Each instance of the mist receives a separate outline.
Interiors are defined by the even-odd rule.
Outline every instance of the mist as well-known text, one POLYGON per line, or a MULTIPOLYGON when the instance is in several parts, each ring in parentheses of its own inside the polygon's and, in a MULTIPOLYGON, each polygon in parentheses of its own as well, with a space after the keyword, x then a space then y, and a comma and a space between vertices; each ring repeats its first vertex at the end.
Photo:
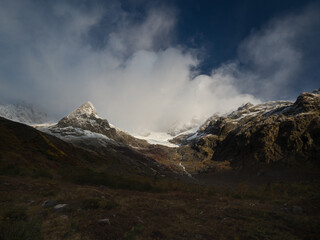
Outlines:
POLYGON ((164 131, 177 122, 187 122, 194 118, 204 120, 216 112, 226 113, 248 102, 257 103, 261 101, 293 97, 296 91, 308 86, 307 82, 299 88, 300 76, 311 70, 304 66, 311 61, 310 49, 316 44, 312 42, 307 46, 299 44, 313 35, 319 36, 319 20, 316 14, 316 6, 308 7, 298 13, 291 13, 284 17, 273 19, 261 29, 253 31, 239 46, 238 56, 217 68, 213 69, 210 75, 198 74, 197 69, 202 60, 197 58, 197 50, 180 46, 174 42, 177 17, 176 10, 168 7, 150 7, 144 17, 125 11, 117 1, 110 1, 108 6, 91 5, 89 10, 80 5, 72 6, 60 1, 52 3, 35 3, 35 1, 9 1, 5 0, 0 2, 0 52, 2 57, 0 61, 0 99, 8 101, 22 100, 41 106, 45 111, 59 119, 86 101, 91 101, 95 106, 100 116, 107 119, 113 124, 130 132, 145 129, 164 131))

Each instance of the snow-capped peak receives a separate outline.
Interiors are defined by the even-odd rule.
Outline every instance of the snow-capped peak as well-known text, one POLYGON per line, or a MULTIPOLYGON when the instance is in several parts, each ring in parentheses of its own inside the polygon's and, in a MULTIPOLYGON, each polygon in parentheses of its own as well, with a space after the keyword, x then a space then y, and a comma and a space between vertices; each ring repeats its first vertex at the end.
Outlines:
POLYGON ((95 108, 91 102, 89 101, 83 104, 78 108, 68 115, 67 118, 69 118, 81 116, 85 115, 86 116, 92 116, 98 118, 97 112, 95 108))

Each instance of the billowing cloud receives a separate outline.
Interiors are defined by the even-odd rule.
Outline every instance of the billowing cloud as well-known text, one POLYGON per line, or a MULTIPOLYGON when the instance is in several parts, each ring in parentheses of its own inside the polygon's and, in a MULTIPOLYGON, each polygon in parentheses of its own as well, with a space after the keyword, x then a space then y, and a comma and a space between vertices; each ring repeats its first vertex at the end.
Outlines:
POLYGON ((235 68, 233 74, 237 81, 238 88, 261 98, 265 100, 270 99, 286 99, 294 97, 301 91, 310 91, 319 77, 320 71, 314 64, 320 62, 320 48, 317 41, 320 37, 320 21, 319 14, 320 10, 319 5, 313 4, 298 12, 273 19, 259 31, 254 31, 248 38, 243 41, 239 47, 239 53, 237 61, 232 64, 235 68), (308 76, 312 70, 314 76, 308 76))
MULTIPOLYGON (((48 112, 59 118, 84 102, 90 100, 96 107, 100 115, 115 125, 130 131, 141 129, 165 130, 177 121, 188 121, 194 118, 204 119, 216 112, 227 112, 246 102, 259 102, 258 97, 266 98, 268 93, 273 97, 275 86, 288 86, 290 77, 295 74, 304 57, 291 42, 303 33, 293 27, 288 29, 287 19, 272 22, 266 29, 251 35, 240 47, 239 58, 213 70, 211 75, 197 75, 191 69, 198 67, 199 61, 191 50, 182 48, 173 44, 176 17, 174 9, 150 7, 145 15, 139 16, 124 10, 116 0, 102 7, 93 5, 89 9, 58 2, 54 4, 25 1, 13 1, 5 0, 0 2, 0 53, 2 57, 0 61, 0 94, 2 99, 23 100, 40 105, 48 112)), ((296 21, 300 23, 302 16, 309 16, 310 12, 304 12, 296 21)), ((311 17, 306 23, 314 23, 311 17)), ((296 28, 304 28, 304 23, 296 28)), ((296 19, 294 15, 287 18, 296 19)))

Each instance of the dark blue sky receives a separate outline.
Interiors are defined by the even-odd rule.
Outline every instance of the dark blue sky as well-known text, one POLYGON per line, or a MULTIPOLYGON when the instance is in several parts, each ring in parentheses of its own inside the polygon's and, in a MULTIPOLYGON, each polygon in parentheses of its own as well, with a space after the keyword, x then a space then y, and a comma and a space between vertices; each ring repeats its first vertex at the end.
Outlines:
POLYGON ((127 0, 122 2, 123 8, 130 12, 137 12, 138 20, 142 18, 150 6, 169 6, 175 9, 178 17, 176 30, 175 43, 189 48, 194 48, 199 50, 198 55, 201 62, 200 68, 201 72, 209 74, 213 68, 235 57, 240 43, 253 31, 258 30, 271 19, 285 15, 294 12, 299 11, 310 4, 317 1, 299 0, 283 0, 279 1, 275 0, 264 1, 246 0, 237 1, 233 0, 175 0, 159 1, 127 0))

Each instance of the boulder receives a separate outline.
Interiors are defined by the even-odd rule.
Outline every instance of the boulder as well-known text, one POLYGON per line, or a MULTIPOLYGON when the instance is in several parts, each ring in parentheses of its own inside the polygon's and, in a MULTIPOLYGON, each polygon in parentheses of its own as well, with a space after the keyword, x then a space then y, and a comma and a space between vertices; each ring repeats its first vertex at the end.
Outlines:
POLYGON ((41 205, 45 208, 48 208, 54 206, 55 205, 57 201, 55 200, 47 200, 41 205))

